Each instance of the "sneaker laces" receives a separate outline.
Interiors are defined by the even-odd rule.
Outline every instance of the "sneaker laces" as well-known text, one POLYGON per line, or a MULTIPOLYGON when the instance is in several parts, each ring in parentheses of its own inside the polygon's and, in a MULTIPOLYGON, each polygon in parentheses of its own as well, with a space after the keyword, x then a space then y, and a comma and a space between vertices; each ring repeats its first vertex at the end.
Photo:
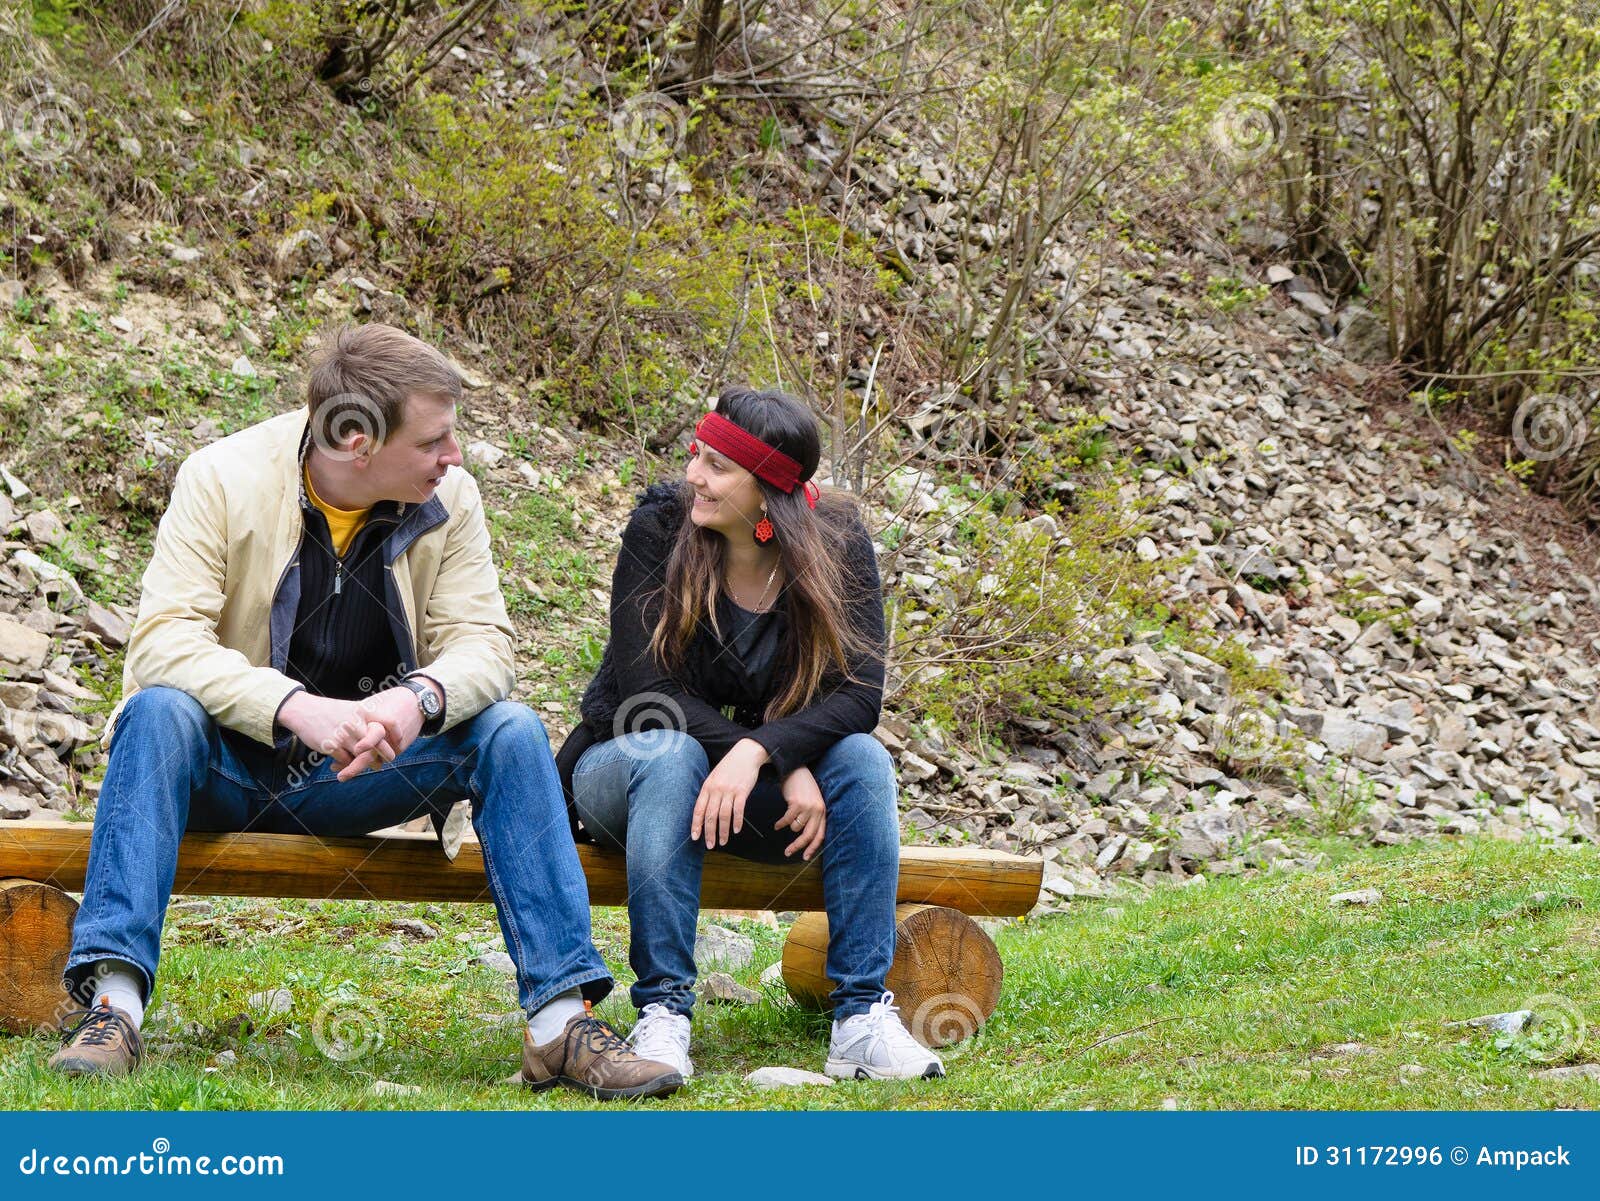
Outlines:
MULTIPOLYGON (((893 1004, 894 995, 892 991, 886 991, 878 1002, 873 1003, 865 1015, 857 1015, 859 1026, 878 1045, 882 1045, 898 1055, 914 1055, 927 1054, 927 1049, 914 1039, 901 1020, 898 1007, 893 1004)), ((855 1018, 846 1020, 854 1023, 855 1018)))
POLYGON ((587 1050, 598 1055, 614 1052, 632 1053, 632 1049, 619 1033, 604 1020, 586 1013, 584 1017, 575 1020, 572 1024, 573 1032, 587 1050))
POLYGON ((65 1032, 65 1042, 69 1044, 76 1042, 81 1046, 92 1047, 111 1045, 120 1039, 132 1045, 137 1045, 137 1033, 130 1020, 121 1013, 109 1007, 98 1006, 85 1012, 75 1025, 65 1032))
POLYGON ((640 1057, 661 1061, 661 1057, 654 1053, 659 1049, 670 1049, 687 1058, 691 1039, 690 1025, 687 1019, 679 1021, 671 1019, 680 1017, 659 1003, 650 1003, 644 1007, 632 1034, 632 1048, 640 1057))

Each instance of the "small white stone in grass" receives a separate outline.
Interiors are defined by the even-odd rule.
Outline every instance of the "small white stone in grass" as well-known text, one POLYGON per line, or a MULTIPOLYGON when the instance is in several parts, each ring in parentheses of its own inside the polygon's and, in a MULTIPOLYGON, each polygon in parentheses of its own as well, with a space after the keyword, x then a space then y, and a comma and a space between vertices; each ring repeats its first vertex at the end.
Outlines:
POLYGON ((1600 1063, 1585 1063, 1538 1070, 1531 1073, 1534 1078, 1555 1080, 1586 1079, 1600 1081, 1600 1063))
POLYGON ((1484 1015, 1468 1019, 1444 1023, 1447 1028, 1463 1028, 1486 1029, 1505 1034, 1515 1034, 1524 1030, 1534 1017, 1534 1011, 1527 1009, 1484 1015))
POLYGON ((702 1000, 710 1003, 740 1005, 751 1005, 759 1002, 760 994, 740 984, 726 973, 714 972, 702 979, 697 990, 702 1000))
POLYGON ((770 1066, 754 1070, 744 1077, 745 1083, 757 1088, 766 1089, 808 1085, 833 1086, 834 1080, 830 1077, 822 1074, 785 1066, 770 1066))
POLYGON ((423 941, 433 940, 439 937, 439 930, 427 922, 420 919, 409 917, 393 918, 389 924, 390 928, 396 932, 423 941))
POLYGON ((246 356, 240 355, 231 364, 230 371, 235 377, 250 378, 257 376, 256 370, 246 356))
POLYGON ((694 954, 697 968, 705 972, 716 966, 732 970, 741 970, 750 964, 754 957, 755 947, 753 940, 746 936, 722 926, 712 924, 698 934, 694 954))
POLYGON ((1374 887, 1343 892, 1332 895, 1329 899, 1330 904, 1337 906, 1344 905, 1369 906, 1376 904, 1382 900, 1382 892, 1374 887))
POLYGON ((372 1094, 376 1096, 410 1096, 419 1095, 422 1091, 421 1087, 416 1085, 398 1083, 380 1079, 375 1081, 371 1087, 372 1094))
POLYGON ((293 995, 288 989, 278 988, 251 994, 247 999, 248 1006, 253 1010, 258 1010, 268 1016, 289 1013, 293 1007, 293 995))
POLYGON ((507 977, 513 977, 518 973, 514 962, 507 952, 495 950, 484 952, 473 959, 472 963, 487 967, 507 977))

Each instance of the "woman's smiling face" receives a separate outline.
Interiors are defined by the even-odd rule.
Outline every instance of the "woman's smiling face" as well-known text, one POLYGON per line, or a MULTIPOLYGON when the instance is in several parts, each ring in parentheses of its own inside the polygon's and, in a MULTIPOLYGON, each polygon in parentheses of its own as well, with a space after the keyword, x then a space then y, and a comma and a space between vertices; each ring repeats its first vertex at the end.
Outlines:
POLYGON ((762 498, 760 486, 753 474, 703 442, 696 442, 696 450, 686 466, 686 479, 693 489, 694 501, 690 515, 695 524, 731 536, 747 533, 761 517, 762 498))

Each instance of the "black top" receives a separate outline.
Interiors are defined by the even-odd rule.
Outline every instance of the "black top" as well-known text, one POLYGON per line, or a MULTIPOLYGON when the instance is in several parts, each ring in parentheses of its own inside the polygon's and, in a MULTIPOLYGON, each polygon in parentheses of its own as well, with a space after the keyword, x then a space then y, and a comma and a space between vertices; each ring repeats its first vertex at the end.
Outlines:
POLYGON ((334 550, 325 516, 312 506, 307 512, 299 554, 300 594, 284 672, 316 696, 363 701, 398 676, 404 657, 388 618, 383 540, 398 523, 390 504, 376 506, 341 558, 334 550))
POLYGON ((613 578, 609 638, 601 662, 580 703, 583 721, 563 745, 556 761, 569 796, 572 768, 585 748, 623 733, 666 724, 682 729, 702 744, 713 766, 738 741, 749 736, 766 748, 772 768, 780 777, 813 762, 843 736, 875 729, 881 712, 886 634, 876 553, 867 530, 857 517, 840 542, 850 620, 875 650, 850 664, 852 681, 835 672, 825 676, 811 705, 770 723, 761 719, 766 704, 780 691, 792 654, 788 641, 787 601, 782 595, 766 613, 746 612, 719 590, 717 614, 721 637, 702 619, 680 667, 670 675, 661 670, 648 646, 662 604, 656 591, 664 585, 667 560, 684 513, 684 485, 661 482, 642 492, 623 534, 613 578))

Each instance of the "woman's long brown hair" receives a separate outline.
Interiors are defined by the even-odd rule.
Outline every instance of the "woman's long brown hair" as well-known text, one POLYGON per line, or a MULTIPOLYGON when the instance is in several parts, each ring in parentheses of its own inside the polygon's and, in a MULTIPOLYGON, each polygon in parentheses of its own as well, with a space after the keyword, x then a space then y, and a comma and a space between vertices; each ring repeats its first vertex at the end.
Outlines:
MULTIPOLYGON (((882 652, 850 620, 850 605, 870 583, 849 578, 842 557, 860 522, 856 505, 848 495, 829 489, 821 490, 815 511, 806 502, 803 487, 787 494, 757 477, 776 534, 788 613, 787 631, 775 678, 788 682, 768 703, 763 720, 773 720, 808 706, 829 676, 853 679, 849 664, 882 652)), ((727 541, 723 534, 697 526, 691 519, 692 489, 685 481, 681 486, 685 510, 667 563, 660 614, 651 638, 651 652, 669 673, 681 666, 702 617, 720 637, 715 600, 722 584, 727 541)), ((802 480, 811 478, 821 457, 818 422, 803 401, 775 390, 758 391, 738 385, 722 389, 715 411, 800 463, 802 480)))

